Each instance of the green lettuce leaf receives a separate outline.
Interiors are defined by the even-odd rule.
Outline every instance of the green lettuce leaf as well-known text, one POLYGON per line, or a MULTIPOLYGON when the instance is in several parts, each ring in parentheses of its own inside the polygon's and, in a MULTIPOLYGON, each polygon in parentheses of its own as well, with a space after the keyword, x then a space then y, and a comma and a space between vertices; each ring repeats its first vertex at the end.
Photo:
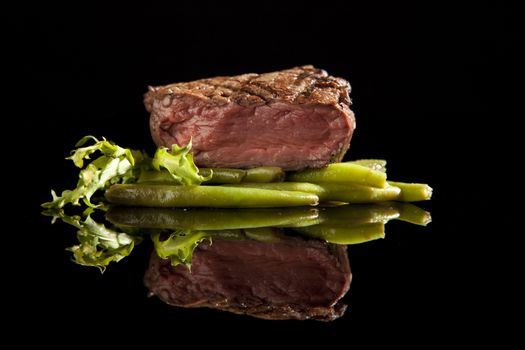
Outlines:
POLYGON ((153 233, 151 236, 157 255, 162 258, 170 258, 172 266, 176 266, 180 264, 184 264, 189 268, 191 267, 192 257, 194 250, 200 242, 211 237, 209 233, 202 231, 178 230, 169 235, 168 239, 161 240, 161 233, 153 233))
POLYGON ((129 235, 126 233, 115 230, 93 220, 89 214, 90 210, 86 210, 87 215, 84 220, 79 216, 75 215, 71 216, 66 215, 62 209, 56 209, 54 208, 43 212, 44 215, 53 216, 53 224, 57 218, 79 229, 77 233, 79 244, 66 249, 73 253, 73 261, 80 265, 97 267, 103 273, 110 262, 117 262, 128 256, 133 250, 135 245, 141 241, 141 237, 129 235))
POLYGON ((180 147, 175 144, 172 147, 171 152, 165 147, 159 147, 156 152, 152 161, 153 167, 157 170, 161 170, 161 168, 166 168, 176 182, 182 185, 199 185, 203 182, 211 179, 212 173, 207 177, 201 175, 193 160, 193 156, 189 152, 192 146, 192 140, 184 147, 180 147))
POLYGON ((52 189, 52 201, 41 205, 45 208, 62 208, 67 204, 80 205, 79 201, 82 200, 87 205, 91 207, 95 206, 90 200, 94 193, 99 190, 104 189, 117 182, 125 183, 135 181, 137 177, 137 172, 143 165, 144 161, 148 157, 140 152, 120 147, 105 139, 101 141, 92 136, 86 136, 77 143, 76 147, 83 146, 87 141, 91 140, 95 142, 93 145, 79 148, 73 151, 71 156, 66 158, 72 160, 75 165, 81 169, 84 165, 84 160, 89 159, 92 154, 99 151, 102 155, 88 164, 85 168, 80 171, 78 183, 76 188, 72 190, 64 190, 59 197, 52 189), (136 157, 140 160, 141 165, 137 166, 136 157))
POLYGON ((115 158, 115 157, 119 157, 124 156, 134 165, 134 160, 130 149, 123 148, 103 138, 102 142, 93 136, 88 135, 79 140, 75 146, 77 149, 72 151, 72 156, 65 158, 72 160, 77 167, 82 168, 84 159, 88 159, 91 154, 99 150, 103 155, 115 158), (95 145, 79 148, 84 145, 89 140, 95 141, 95 145))

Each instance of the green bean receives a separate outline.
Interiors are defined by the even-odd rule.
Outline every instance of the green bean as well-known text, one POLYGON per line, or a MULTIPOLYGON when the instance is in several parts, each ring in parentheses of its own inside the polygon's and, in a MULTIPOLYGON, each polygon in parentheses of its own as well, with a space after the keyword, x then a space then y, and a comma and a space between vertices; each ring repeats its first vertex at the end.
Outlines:
POLYGON ((396 200, 401 191, 398 187, 387 186, 380 188, 352 184, 328 183, 319 183, 315 184, 306 182, 278 182, 276 183, 244 183, 227 185, 225 186, 232 187, 255 188, 275 190, 296 191, 311 193, 317 195, 321 201, 336 201, 350 203, 371 203, 375 202, 396 200))
POLYGON ((244 182, 239 184, 230 184, 224 185, 228 187, 251 188, 255 188, 271 190, 286 191, 296 191, 310 193, 320 196, 324 194, 325 190, 320 186, 316 184, 305 182, 274 182, 262 183, 248 182, 244 182))
POLYGON ((271 243, 280 241, 283 237, 282 230, 276 228, 270 227, 260 227, 258 228, 252 228, 232 230, 211 230, 205 231, 211 239, 232 240, 242 240, 249 239, 258 241, 262 242, 271 243))
POLYGON ((275 228, 269 227, 263 227, 261 228, 252 228, 244 230, 244 234, 249 238, 258 241, 270 243, 274 242, 278 242, 283 236, 281 230, 275 228))
MULTIPOLYGON (((241 169, 213 168, 200 168, 199 170, 200 174, 204 176, 209 176, 213 172, 211 180, 203 182, 207 184, 230 183, 237 183, 241 182, 246 175, 246 171, 241 169)), ((168 184, 171 183, 176 183, 173 177, 166 171, 147 171, 145 170, 141 172, 138 183, 155 182, 160 182, 168 184)))
POLYGON ((401 191, 397 199, 397 200, 407 202, 422 201, 431 199, 432 193, 432 188, 426 184, 417 183, 413 183, 395 182, 389 181, 388 183, 392 186, 398 187, 401 191))
POLYGON ((172 183, 174 184, 178 184, 176 180, 171 176, 169 172, 165 171, 147 170, 142 170, 139 177, 137 181, 137 183, 163 183, 168 184, 172 183))
POLYGON ((304 227, 310 226, 317 225, 321 222, 319 217, 315 217, 317 218, 308 218, 300 221, 296 221, 292 223, 287 224, 275 225, 275 227, 284 228, 304 227))
POLYGON ((199 171, 203 176, 209 176, 212 172, 212 179, 204 183, 220 184, 223 183, 237 183, 241 182, 246 175, 246 171, 241 169, 219 168, 200 168, 199 171))
MULTIPOLYGON (((209 236, 212 239, 235 240, 243 240, 247 238, 241 229, 222 229, 224 230, 219 230, 205 231, 209 236)), ((198 231, 202 231, 200 230, 195 230, 198 231)))
POLYGON ((188 209, 172 208, 148 208, 134 207, 112 206, 107 212, 106 217, 111 223, 121 226, 127 226, 156 229, 179 229, 202 230, 216 230, 239 229, 296 225, 319 218, 319 212, 317 208, 307 207, 275 208, 235 209, 193 208, 188 209))
POLYGON ((372 169, 377 171, 386 172, 386 164, 387 164, 386 160, 378 159, 359 159, 361 160, 357 160, 346 162, 348 163, 352 163, 364 166, 372 169))
POLYGON ((302 234, 312 237, 324 240, 330 243, 341 244, 358 244, 385 237, 384 223, 373 223, 371 224, 367 224, 354 226, 338 227, 327 226, 322 224, 313 226, 298 228, 294 228, 294 230, 302 234))
POLYGON ((322 182, 337 183, 351 183, 375 187, 382 188, 386 186, 386 174, 380 171, 374 170, 364 166, 352 163, 334 163, 320 169, 308 169, 289 174, 287 180, 290 181, 307 182, 318 183, 322 182))
POLYGON ((397 199, 401 191, 399 188, 387 185, 381 188, 352 184, 324 183, 318 183, 318 185, 323 188, 324 192, 319 195, 321 201, 338 201, 356 204, 361 203, 371 203, 385 201, 389 201, 397 199))
POLYGON ((390 220, 399 218, 400 214, 400 210, 395 205, 373 204, 349 204, 337 207, 321 208, 319 211, 319 222, 326 226, 330 226, 337 227, 341 226, 358 225, 374 223, 385 223, 390 220))
POLYGON ((279 167, 256 167, 258 168, 246 169, 246 175, 242 181, 245 182, 259 182, 257 183, 274 182, 283 181, 285 174, 283 170, 279 167))
POLYGON ((250 188, 239 188, 220 186, 177 186, 158 184, 115 184, 108 189, 105 194, 106 198, 110 203, 134 206, 163 207, 205 207, 228 208, 260 208, 317 205, 319 198, 315 195, 308 193, 289 191, 280 191, 250 188))
POLYGON ((404 221, 413 224, 417 225, 424 226, 428 225, 432 220, 430 213, 412 204, 408 203, 397 202, 395 203, 386 203, 383 205, 393 205, 398 210, 400 214, 397 220, 404 221))

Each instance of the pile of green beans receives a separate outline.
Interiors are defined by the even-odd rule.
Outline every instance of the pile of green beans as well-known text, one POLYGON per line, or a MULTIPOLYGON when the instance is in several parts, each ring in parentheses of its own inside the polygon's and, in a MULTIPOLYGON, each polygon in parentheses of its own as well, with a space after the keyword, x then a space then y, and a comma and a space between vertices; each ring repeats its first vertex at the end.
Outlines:
POLYGON ((199 186, 185 186, 177 185, 169 173, 165 171, 143 170, 136 184, 115 184, 107 190, 105 196, 110 203, 132 206, 159 207, 202 207, 225 208, 260 208, 306 206, 314 206, 324 202, 365 203, 375 203, 389 201, 412 202, 431 199, 432 188, 425 184, 387 181, 386 168, 386 160, 367 159, 348 162, 334 163, 320 169, 309 169, 285 174, 280 167, 262 167, 250 169, 202 168, 198 170, 205 176, 212 175, 211 179, 199 186))

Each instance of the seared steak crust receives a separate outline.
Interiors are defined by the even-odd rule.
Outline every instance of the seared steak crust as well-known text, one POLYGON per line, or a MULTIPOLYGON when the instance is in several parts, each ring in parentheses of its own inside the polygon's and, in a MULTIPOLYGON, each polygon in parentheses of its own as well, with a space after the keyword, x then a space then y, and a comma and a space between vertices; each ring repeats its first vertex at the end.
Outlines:
POLYGON ((145 97, 145 106, 150 113, 153 109, 153 100, 164 100, 167 105, 169 97, 175 97, 180 94, 193 96, 210 100, 219 105, 233 102, 244 106, 259 105, 277 101, 298 104, 306 104, 341 105, 342 108, 350 106, 351 102, 349 97, 350 85, 346 80, 328 75, 326 71, 308 65, 281 71, 261 74, 252 73, 229 77, 217 77, 182 83, 177 83, 159 87, 152 87, 145 97))

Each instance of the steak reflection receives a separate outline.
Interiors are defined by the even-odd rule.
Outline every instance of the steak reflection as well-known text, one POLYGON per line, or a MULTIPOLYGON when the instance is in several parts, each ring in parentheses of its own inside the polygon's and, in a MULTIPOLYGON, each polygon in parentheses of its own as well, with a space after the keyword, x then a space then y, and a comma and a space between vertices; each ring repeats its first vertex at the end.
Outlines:
POLYGON ((288 237, 279 232, 272 232, 273 236, 278 233, 281 237, 271 242, 252 239, 216 239, 200 243, 193 253, 191 269, 181 264, 173 267, 169 259, 161 259, 154 251, 144 281, 151 294, 155 295, 168 304, 183 307, 206 307, 268 319, 304 319, 331 320, 340 317, 347 307, 340 300, 349 289, 351 278, 350 267, 345 246, 331 244, 317 240, 298 237, 288 237))

